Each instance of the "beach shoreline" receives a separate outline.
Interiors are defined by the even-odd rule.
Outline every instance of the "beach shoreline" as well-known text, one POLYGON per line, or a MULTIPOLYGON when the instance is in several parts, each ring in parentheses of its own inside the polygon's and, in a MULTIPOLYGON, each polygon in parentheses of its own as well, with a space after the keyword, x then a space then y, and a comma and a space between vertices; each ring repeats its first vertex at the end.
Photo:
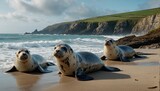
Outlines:
POLYGON ((125 63, 125 62, 105 61, 105 62, 108 66, 112 66, 120 68, 123 71, 117 72, 106 72, 100 71, 88 74, 95 78, 94 80, 88 81, 79 81, 76 79, 72 77, 63 76, 56 74, 58 73, 58 69, 51 73, 43 74, 30 74, 17 72, 9 73, 0 72, 0 91, 99 91, 97 90, 104 91, 159 91, 160 71, 159 66, 160 68, 160 49, 137 49, 135 50, 141 52, 154 53, 158 53, 155 55, 148 55, 147 54, 145 58, 132 59, 134 61, 125 63))

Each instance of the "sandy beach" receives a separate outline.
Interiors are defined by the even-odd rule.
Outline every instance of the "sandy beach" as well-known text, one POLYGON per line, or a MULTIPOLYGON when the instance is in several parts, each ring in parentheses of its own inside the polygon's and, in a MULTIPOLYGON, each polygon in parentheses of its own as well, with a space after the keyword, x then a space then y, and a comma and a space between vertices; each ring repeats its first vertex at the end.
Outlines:
POLYGON ((4 73, 3 70, 0 74, 0 91, 159 91, 160 77, 160 49, 136 49, 136 51, 148 53, 158 53, 155 55, 148 55, 147 54, 145 58, 141 58, 131 59, 134 61, 130 62, 125 62, 105 61, 105 62, 108 66, 112 66, 120 68, 123 71, 117 72, 106 72, 100 71, 88 74, 96 79, 89 81, 79 81, 73 77, 61 76, 57 74, 59 69, 55 68, 54 66, 54 69, 58 69, 52 73, 42 74, 30 74, 17 72, 9 73, 4 73))

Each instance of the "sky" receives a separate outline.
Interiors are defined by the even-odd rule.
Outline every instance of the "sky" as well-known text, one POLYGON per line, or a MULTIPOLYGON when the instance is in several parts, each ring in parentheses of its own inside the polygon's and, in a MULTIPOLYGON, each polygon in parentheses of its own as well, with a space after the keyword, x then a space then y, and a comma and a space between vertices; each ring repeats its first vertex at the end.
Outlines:
POLYGON ((32 32, 36 29, 41 30, 46 27, 57 23, 72 21, 82 19, 99 16, 107 15, 125 12, 134 11, 140 10, 153 8, 160 7, 160 0, 1 0, 0 5, 1 6, 0 11, 0 33, 19 33, 32 32))

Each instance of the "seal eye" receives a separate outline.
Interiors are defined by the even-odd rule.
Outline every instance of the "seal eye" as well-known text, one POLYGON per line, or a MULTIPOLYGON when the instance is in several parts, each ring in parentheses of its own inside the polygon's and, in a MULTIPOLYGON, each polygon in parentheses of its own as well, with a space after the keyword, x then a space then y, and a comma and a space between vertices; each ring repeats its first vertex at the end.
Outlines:
POLYGON ((67 52, 67 48, 66 47, 62 47, 62 49, 66 52, 67 52))
POLYGON ((22 53, 20 52, 22 51, 18 51, 18 54, 22 53))
POLYGON ((111 43, 113 43, 113 40, 110 40, 111 43))
POLYGON ((56 48, 57 47, 54 47, 54 51, 56 48))
POLYGON ((28 50, 24 51, 28 54, 29 54, 29 51, 28 50))
POLYGON ((72 53, 74 52, 72 51, 74 50, 70 49, 72 53))

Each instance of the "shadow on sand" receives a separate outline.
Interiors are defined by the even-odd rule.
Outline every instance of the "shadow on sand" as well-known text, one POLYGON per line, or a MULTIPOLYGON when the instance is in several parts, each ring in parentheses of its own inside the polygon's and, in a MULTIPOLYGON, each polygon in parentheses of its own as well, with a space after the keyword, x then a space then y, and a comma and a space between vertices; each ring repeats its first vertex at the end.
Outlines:
POLYGON ((114 79, 127 79, 132 78, 130 76, 126 74, 117 73, 111 72, 99 71, 94 73, 88 74, 91 75, 94 79, 95 80, 102 80, 107 79, 105 80, 109 79, 113 80, 114 79))

